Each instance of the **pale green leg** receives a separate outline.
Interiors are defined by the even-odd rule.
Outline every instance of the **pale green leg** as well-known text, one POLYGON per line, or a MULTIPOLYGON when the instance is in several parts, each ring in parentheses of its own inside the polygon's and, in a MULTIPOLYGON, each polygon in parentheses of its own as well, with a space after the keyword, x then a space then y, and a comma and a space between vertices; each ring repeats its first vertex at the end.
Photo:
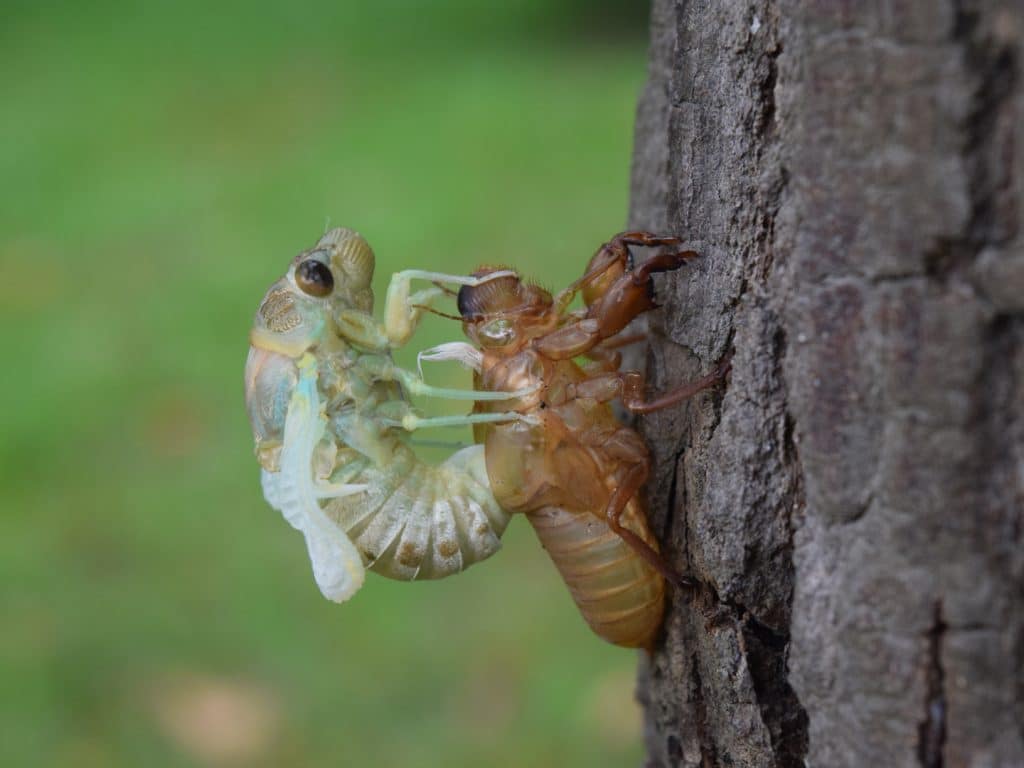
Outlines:
POLYGON ((534 386, 511 392, 467 390, 435 387, 428 385, 415 373, 396 366, 388 358, 378 357, 368 357, 360 359, 360 365, 372 376, 383 381, 398 381, 411 394, 445 399, 475 401, 499 401, 525 397, 535 392, 538 387, 534 386))
POLYGON ((441 427, 453 427, 486 423, 508 422, 522 420, 526 420, 524 416, 515 412, 491 413, 436 417, 421 417, 411 411, 400 419, 386 418, 380 419, 385 426, 400 427, 410 432, 419 429, 441 427))
POLYGON ((335 320, 339 334, 357 347, 369 350, 387 351, 390 347, 389 341, 384 329, 372 316, 361 310, 350 308, 341 309, 336 315, 335 320))
POLYGON ((411 281, 416 279, 460 285, 474 286, 499 277, 516 274, 511 271, 500 271, 480 277, 475 277, 420 270, 406 270, 393 274, 386 294, 384 316, 384 332, 392 348, 404 346, 412 336, 423 312, 418 306, 430 306, 434 300, 443 296, 446 293, 436 286, 411 294, 411 281))
POLYGON ((480 401, 496 401, 514 399, 525 397, 536 391, 536 386, 526 388, 512 392, 494 391, 477 391, 435 387, 427 384, 415 373, 402 369, 396 369, 398 379, 411 394, 438 398, 443 399, 480 401))
POLYGON ((419 429, 439 427, 455 427, 475 424, 520 421, 530 421, 527 417, 515 412, 487 413, 477 413, 437 417, 423 417, 417 414, 409 404, 401 401, 393 401, 381 405, 377 410, 377 422, 388 427, 399 427, 411 432, 419 429))
POLYGON ((428 439, 412 438, 409 443, 415 447, 438 448, 448 450, 453 452, 467 447, 473 444, 469 442, 449 440, 434 440, 428 439))
POLYGON ((499 277, 514 275, 514 270, 502 270, 490 273, 481 277, 468 276, 412 269, 393 274, 392 283, 399 281, 410 281, 415 278, 433 282, 449 283, 453 284, 475 286, 499 277))

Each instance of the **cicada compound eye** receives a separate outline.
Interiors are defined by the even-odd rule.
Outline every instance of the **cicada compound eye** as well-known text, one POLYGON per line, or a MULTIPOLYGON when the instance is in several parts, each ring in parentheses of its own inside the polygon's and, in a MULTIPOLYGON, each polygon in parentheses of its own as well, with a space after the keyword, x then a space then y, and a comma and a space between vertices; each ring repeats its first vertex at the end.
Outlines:
POLYGON ((328 296, 334 288, 334 280, 330 268, 325 264, 315 259, 308 259, 298 265, 294 272, 295 281, 299 288, 308 295, 322 298, 328 296))
POLYGON ((482 278, 483 282, 473 285, 462 285, 457 296, 457 304, 461 317, 468 319, 491 315, 520 308, 524 302, 521 294, 522 284, 518 276, 514 274, 493 278, 488 277, 489 272, 500 271, 501 267, 486 267, 474 273, 473 277, 482 278))

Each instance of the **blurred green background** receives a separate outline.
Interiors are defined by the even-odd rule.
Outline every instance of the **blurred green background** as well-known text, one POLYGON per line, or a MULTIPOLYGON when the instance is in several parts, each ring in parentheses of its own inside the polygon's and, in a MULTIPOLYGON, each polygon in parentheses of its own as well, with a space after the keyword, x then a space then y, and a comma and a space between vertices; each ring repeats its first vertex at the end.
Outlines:
MULTIPOLYGON (((242 374, 250 322, 265 288, 330 224, 357 227, 377 249, 379 292, 393 270, 410 266, 466 273, 481 262, 509 262, 554 288, 576 277, 596 246, 624 224, 633 109, 644 75, 646 7, 616 0, 515 0, 492 6, 465 0, 280 3, 7 3, 0 28, 0 306, 2 314, 2 530, 0 534, 0 761, 3 765, 146 766, 227 765, 518 766, 635 765, 641 760, 639 712, 632 696, 635 653, 605 645, 588 631, 524 520, 513 520, 503 553, 463 575, 439 583, 403 584, 373 576, 352 602, 336 607, 318 595, 301 537, 262 501, 243 402, 242 374)), ((461 336, 457 323, 434 318, 414 342, 420 347, 461 336)), ((436 363, 427 370, 428 382, 468 386, 466 374, 436 363)))

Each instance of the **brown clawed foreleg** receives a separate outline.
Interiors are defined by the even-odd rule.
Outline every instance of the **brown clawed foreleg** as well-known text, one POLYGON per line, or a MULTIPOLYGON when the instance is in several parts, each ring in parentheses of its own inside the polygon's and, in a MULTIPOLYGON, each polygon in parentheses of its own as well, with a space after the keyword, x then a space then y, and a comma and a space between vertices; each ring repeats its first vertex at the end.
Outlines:
POLYGON ((669 251, 660 253, 652 257, 631 271, 632 283, 638 287, 647 287, 652 274, 657 273, 677 270, 687 262, 698 257, 697 251, 689 250, 669 251))
POLYGON ((633 246, 651 247, 662 246, 673 246, 678 245, 681 241, 679 237, 670 235, 656 235, 652 233, 644 231, 633 231, 631 232, 622 232, 613 237, 605 247, 611 247, 615 248, 633 246))
POLYGON ((588 264, 580 283, 590 282, 594 277, 607 271, 611 265, 616 264, 620 266, 613 276, 617 278, 624 272, 633 268, 630 246, 655 247, 659 246, 668 247, 678 246, 681 241, 679 237, 657 235, 647 232, 634 231, 636 232, 623 232, 616 235, 598 249, 588 264))
MULTIPOLYGON (((617 278, 627 271, 635 270, 630 246, 675 248, 682 242, 679 237, 667 235, 655 235, 651 233, 635 231, 619 233, 597 251, 588 265, 584 278, 594 270, 607 270, 609 265, 614 263, 619 265, 619 269, 613 272, 612 277, 617 278)), ((684 253, 695 255, 691 250, 684 253)), ((607 289, 610 282, 604 287, 607 289)))
POLYGON ((622 331, 633 319, 644 312, 656 308, 651 277, 654 273, 671 271, 679 268, 689 261, 697 257, 697 253, 691 250, 661 252, 641 265, 623 273, 613 282, 605 286, 603 292, 588 303, 587 318, 598 321, 600 338, 607 339, 622 331))
POLYGON ((556 299, 555 304, 561 313, 567 308, 576 292, 582 290, 584 303, 589 306, 599 300, 624 273, 632 268, 632 256, 629 249, 631 245, 652 247, 657 246, 675 247, 680 243, 680 239, 674 236, 661 236, 646 232, 635 231, 618 233, 597 250, 588 263, 583 276, 562 291, 556 299))

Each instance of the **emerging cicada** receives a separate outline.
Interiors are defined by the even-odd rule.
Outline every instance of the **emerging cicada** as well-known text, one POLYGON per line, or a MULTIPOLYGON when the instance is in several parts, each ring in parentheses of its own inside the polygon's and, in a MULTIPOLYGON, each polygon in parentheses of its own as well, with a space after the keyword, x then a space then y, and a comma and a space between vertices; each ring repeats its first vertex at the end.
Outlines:
MULTIPOLYGON (((676 269, 697 255, 692 251, 676 250, 680 240, 637 232, 620 234, 599 249, 582 277, 553 299, 547 291, 491 268, 481 268, 473 276, 494 278, 459 290, 458 303, 465 331, 474 346, 450 344, 422 353, 426 359, 456 359, 476 369, 475 386, 486 391, 530 390, 529 394, 501 405, 529 418, 475 426, 476 440, 485 446, 487 471, 496 500, 510 512, 524 512, 570 590, 582 614, 596 634, 619 646, 651 648, 662 619, 665 578, 681 582, 659 553, 638 494, 649 473, 650 457, 641 435, 615 418, 610 402, 618 397, 631 412, 648 412, 677 403, 724 377, 728 363, 702 379, 648 402, 644 397, 644 378, 638 371, 621 372, 617 347, 632 340, 622 333, 633 318, 654 307, 651 274, 676 269), (641 266, 632 268, 631 245, 668 247, 641 266), (585 308, 571 313, 567 308, 577 292, 582 292, 585 308), (586 356, 594 362, 583 367, 574 358, 586 356)), ((497 415, 491 402, 478 401, 478 415, 497 415)))
POLYGON ((325 596, 341 603, 361 587, 367 568, 394 579, 433 579, 456 573, 496 552, 509 517, 492 496, 480 445, 460 450, 436 467, 420 461, 409 443, 409 432, 423 427, 516 420, 519 415, 501 412, 425 419, 414 413, 404 393, 463 400, 503 401, 526 393, 476 392, 430 387, 416 374, 395 366, 389 351, 408 341, 425 307, 447 292, 435 286, 411 294, 411 280, 419 279, 473 286, 487 280, 411 270, 394 275, 388 291, 383 325, 372 318, 374 254, 365 240, 351 229, 334 229, 293 259, 285 275, 269 288, 255 317, 245 375, 246 403, 256 442, 265 499, 305 536, 316 582, 325 596))

